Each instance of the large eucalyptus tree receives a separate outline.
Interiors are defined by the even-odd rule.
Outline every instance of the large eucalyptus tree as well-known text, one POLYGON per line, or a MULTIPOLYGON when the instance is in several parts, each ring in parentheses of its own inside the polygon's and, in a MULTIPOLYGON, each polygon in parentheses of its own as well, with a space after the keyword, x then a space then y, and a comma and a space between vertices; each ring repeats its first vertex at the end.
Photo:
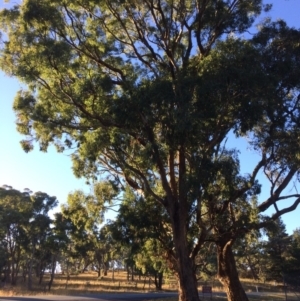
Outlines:
POLYGON ((109 174, 114 186, 121 188, 126 182, 139 193, 156 200, 156 206, 163 206, 170 220, 174 246, 167 251, 178 276, 180 301, 199 300, 195 272, 195 258, 206 238, 217 243, 219 278, 226 287, 229 300, 248 300, 239 282, 231 247, 236 238, 252 228, 261 226, 257 214, 272 206, 276 208, 275 218, 295 208, 299 202, 299 194, 283 195, 284 189, 298 174, 300 165, 299 158, 299 32, 286 27, 284 22, 263 24, 257 36, 248 41, 244 35, 264 8, 261 0, 96 0, 24 0, 22 4, 0 12, 0 22, 4 40, 1 50, 1 67, 6 73, 17 77, 27 85, 28 90, 19 91, 14 103, 17 119, 17 128, 26 137, 22 144, 25 151, 30 151, 37 141, 44 152, 51 143, 61 152, 72 148, 75 175, 94 179, 109 174), (240 175, 238 151, 227 149, 225 141, 233 132, 239 137, 246 135, 260 158, 247 175, 240 175), (270 197, 258 206, 251 206, 249 201, 259 193, 258 174, 262 169, 271 183, 270 197), (275 203, 294 197, 294 205, 280 210, 275 203))

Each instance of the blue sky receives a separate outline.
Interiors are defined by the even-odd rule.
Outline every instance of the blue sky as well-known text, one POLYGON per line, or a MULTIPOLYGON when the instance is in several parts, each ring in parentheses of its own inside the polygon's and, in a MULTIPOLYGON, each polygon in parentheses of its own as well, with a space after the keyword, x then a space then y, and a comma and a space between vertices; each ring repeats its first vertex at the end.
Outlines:
MULTIPOLYGON (((16 130, 15 125, 15 117, 12 108, 14 96, 21 86, 17 80, 6 76, 0 71, 0 135, 1 139, 0 154, 0 186, 5 184, 10 185, 17 189, 22 190, 27 187, 33 191, 42 191, 51 195, 55 195, 61 203, 65 202, 69 192, 79 189, 89 192, 90 187, 86 185, 84 179, 76 179, 72 172, 71 160, 66 154, 58 154, 53 147, 50 147, 47 153, 43 153, 36 149, 28 154, 22 151, 19 141, 23 138, 16 130)), ((300 29, 300 0, 274 0, 265 3, 273 3, 273 9, 268 15, 274 20, 279 18, 285 20, 289 25, 300 29)), ((287 230, 290 234, 296 227, 300 227, 300 206, 297 210, 284 216, 283 219, 287 227, 287 230)), ((242 169, 246 171, 255 157, 252 153, 244 148, 241 158, 241 163, 242 169)), ((14 3, 7 4, 0 0, 0 8, 6 7, 14 3)), ((268 192, 266 186, 262 194, 262 200, 268 192)), ((108 218, 112 218, 111 214, 108 218)))

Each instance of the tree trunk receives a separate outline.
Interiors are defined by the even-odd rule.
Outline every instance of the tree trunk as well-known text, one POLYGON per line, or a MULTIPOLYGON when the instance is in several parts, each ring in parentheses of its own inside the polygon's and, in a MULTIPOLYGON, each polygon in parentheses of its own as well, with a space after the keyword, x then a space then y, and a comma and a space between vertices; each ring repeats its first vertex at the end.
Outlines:
POLYGON ((161 290, 162 290, 163 278, 163 272, 159 272, 158 279, 158 289, 161 290))
POLYGON ((66 278, 66 282, 65 289, 69 288, 68 287, 68 283, 70 279, 70 275, 68 272, 66 278))
POLYGON ((22 275, 23 281, 25 284, 26 280, 26 279, 28 271, 26 265, 24 265, 22 269, 22 275))
POLYGON ((11 283, 11 276, 10 265, 8 264, 4 272, 4 285, 9 284, 7 283, 11 283))
POLYGON ((31 292, 32 288, 32 273, 33 261, 33 257, 31 257, 29 262, 28 275, 28 281, 27 286, 28 290, 30 290, 31 292))
POLYGON ((240 282, 237 270, 234 256, 232 250, 232 241, 226 241, 224 242, 222 241, 217 243, 218 270, 218 278, 223 285, 225 289, 227 296, 228 301, 249 301, 247 296, 240 282))
POLYGON ((189 257, 187 256, 183 256, 186 254, 180 254, 179 262, 178 281, 178 285, 179 301, 197 301, 199 300, 199 296, 197 286, 197 282, 194 271, 192 267, 191 261, 189 257))
POLYGON ((106 262, 104 261, 103 260, 104 264, 104 276, 107 276, 109 267, 109 264, 107 260, 106 262))
POLYGON ((155 272, 155 280, 154 278, 156 289, 158 290, 162 290, 162 285, 163 273, 161 272, 155 272))
POLYGON ((131 269, 131 281, 134 281, 134 264, 132 264, 131 269))
POLYGON ((40 276, 40 272, 42 263, 40 262, 43 260, 39 260, 38 264, 36 265, 35 270, 36 278, 39 278, 40 276))
POLYGON ((192 258, 190 258, 189 250, 188 246, 186 228, 186 222, 184 216, 179 208, 177 208, 174 218, 172 222, 173 230, 173 236, 175 248, 176 265, 175 269, 176 269, 178 281, 178 285, 179 301, 199 301, 199 297, 197 285, 197 281, 194 268, 194 263, 192 258))
POLYGON ((15 273, 16 273, 15 270, 15 265, 14 260, 12 260, 11 267, 11 285, 14 286, 17 284, 17 279, 15 273))
POLYGON ((259 280, 259 278, 255 270, 254 269, 251 259, 247 256, 246 258, 248 263, 248 265, 250 269, 253 279, 254 280, 259 280))
POLYGON ((48 286, 48 287, 49 292, 51 288, 53 283, 54 277, 56 266, 56 256, 54 253, 52 256, 51 271, 50 280, 48 286))
POLYGON ((157 274, 159 273, 155 272, 154 275, 154 281, 156 289, 158 290, 158 275, 157 274))
POLYGON ((41 285, 41 283, 42 283, 45 271, 45 268, 44 268, 40 270, 39 279, 39 285, 41 285))
POLYGON ((31 254, 28 267, 28 282, 27 286, 28 290, 32 291, 32 274, 33 266, 34 252, 35 250, 33 242, 32 243, 31 250, 31 254))

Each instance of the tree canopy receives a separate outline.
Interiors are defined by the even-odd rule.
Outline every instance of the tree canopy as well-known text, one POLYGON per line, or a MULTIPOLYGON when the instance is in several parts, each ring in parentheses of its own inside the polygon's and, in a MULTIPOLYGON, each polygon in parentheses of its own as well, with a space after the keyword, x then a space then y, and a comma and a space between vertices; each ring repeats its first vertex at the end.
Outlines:
POLYGON ((0 187, 0 246, 1 254, 0 277, 3 271, 3 276, 2 281, 5 283, 10 283, 15 286, 17 282, 17 276, 22 267, 24 275, 28 274, 28 289, 32 289, 31 277, 32 273, 32 267, 35 266, 40 272, 44 271, 48 262, 46 262, 44 249, 47 244, 51 231, 50 226, 52 221, 48 214, 50 210, 54 208, 58 202, 56 198, 43 192, 32 193, 29 189, 22 192, 15 189, 9 186, 0 187))
POLYGON ((252 229, 264 226, 269 221, 266 216, 262 222, 257 216, 272 206, 277 210, 272 220, 296 208, 300 201, 299 193, 285 194, 285 189, 292 180, 297 181, 300 166, 299 145, 299 106, 300 62, 299 31, 288 27, 284 21, 272 22, 267 20, 253 37, 247 39, 243 35, 263 10, 269 10, 271 5, 263 5, 261 0, 186 1, 152 0, 108 1, 104 0, 58 1, 27 0, 9 10, 2 10, 0 14, 1 31, 5 34, 1 49, 0 66, 6 73, 18 77, 29 89, 18 92, 14 102, 18 131, 27 137, 21 142, 24 150, 29 152, 38 141, 41 150, 45 152, 50 144, 54 144, 59 152, 71 149, 74 174, 96 180, 105 180, 121 191, 127 184, 146 199, 153 199, 168 212, 173 236, 173 246, 168 250, 178 276, 181 300, 199 300, 194 273, 194 260, 205 240, 216 241, 219 256, 219 278, 226 287, 229 300, 248 300, 235 274, 229 271, 236 271, 231 247, 238 236, 252 229), (226 141, 232 133, 239 137, 246 137, 260 158, 247 175, 240 174, 239 151, 226 147, 226 141), (269 197, 259 204, 252 202, 261 190, 257 175, 263 171, 271 185, 269 197), (294 203, 279 210, 277 204, 292 198, 294 203))

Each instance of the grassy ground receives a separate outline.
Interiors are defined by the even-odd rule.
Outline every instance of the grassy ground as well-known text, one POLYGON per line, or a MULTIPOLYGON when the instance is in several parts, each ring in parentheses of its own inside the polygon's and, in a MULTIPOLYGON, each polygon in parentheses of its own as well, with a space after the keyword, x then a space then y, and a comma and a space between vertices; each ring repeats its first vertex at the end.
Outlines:
MULTIPOLYGON (((288 295, 287 299, 286 299, 284 294, 280 293, 276 295, 273 294, 269 296, 251 296, 249 297, 249 301, 281 301, 288 300, 290 301, 295 300, 300 300, 299 298, 297 299, 297 297, 290 294, 288 295)), ((224 296, 213 296, 213 298, 207 297, 204 298, 200 296, 200 299, 203 301, 224 301, 228 299, 224 296)), ((178 301, 178 298, 174 297, 175 298, 166 298, 151 300, 147 300, 150 301, 178 301)))
MULTIPOLYGON (((37 278, 33 276, 33 286, 34 290, 30 292, 27 289, 26 284, 21 277, 18 279, 17 286, 13 287, 9 285, 0 288, 0 296, 28 295, 45 294, 49 293, 62 295, 83 294, 102 292, 142 292, 155 291, 154 280, 147 277, 141 277, 135 276, 133 281, 127 279, 127 273, 124 271, 115 271, 113 280, 111 270, 106 277, 105 275, 98 280, 97 273, 93 272, 85 273, 77 275, 70 275, 70 277, 60 274, 55 275, 54 281, 50 292, 47 292, 47 288, 46 285, 49 280, 49 275, 45 275, 42 285, 38 285, 37 278)), ((163 290, 170 291, 177 291, 177 286, 172 278, 170 282, 166 282, 163 286, 163 290)))
MULTIPOLYGON (((5 296, 51 294, 62 295, 85 294, 101 292, 144 292, 155 291, 155 286, 153 280, 146 277, 141 277, 135 276, 134 281, 127 279, 127 275, 125 271, 116 271, 114 274, 114 280, 111 270, 107 276, 101 277, 99 280, 96 273, 92 272, 76 275, 71 275, 69 278, 65 275, 60 274, 56 275, 50 292, 45 290, 46 286, 45 285, 49 279, 49 275, 45 275, 44 284, 40 286, 35 281, 34 286, 34 290, 29 292, 26 287, 26 283, 23 282, 22 279, 18 279, 18 285, 14 287, 7 286, 0 289, 0 296, 5 296)), ((281 287, 274 286, 274 283, 267 283, 255 282, 244 279, 242 282, 246 292, 248 293, 260 291, 264 296, 251 296, 250 301, 285 301, 285 295, 281 287)), ((177 284, 174 278, 166 279, 163 288, 164 291, 177 291, 177 284)), ((215 293, 223 291, 221 284, 217 281, 211 281, 213 282, 199 283, 199 291, 201 291, 201 286, 205 284, 213 287, 213 292, 215 293)), ((300 300, 300 296, 298 294, 298 298, 294 295, 289 293, 288 300, 300 300)), ((178 301, 178 298, 165 298, 157 301, 178 301)), ((226 299, 225 297, 217 296, 213 296, 213 300, 221 301, 226 299)), ((211 299, 206 297, 204 298, 201 297, 201 300, 205 301, 211 299)), ((32 280, 37 280, 34 276, 32 280)))

